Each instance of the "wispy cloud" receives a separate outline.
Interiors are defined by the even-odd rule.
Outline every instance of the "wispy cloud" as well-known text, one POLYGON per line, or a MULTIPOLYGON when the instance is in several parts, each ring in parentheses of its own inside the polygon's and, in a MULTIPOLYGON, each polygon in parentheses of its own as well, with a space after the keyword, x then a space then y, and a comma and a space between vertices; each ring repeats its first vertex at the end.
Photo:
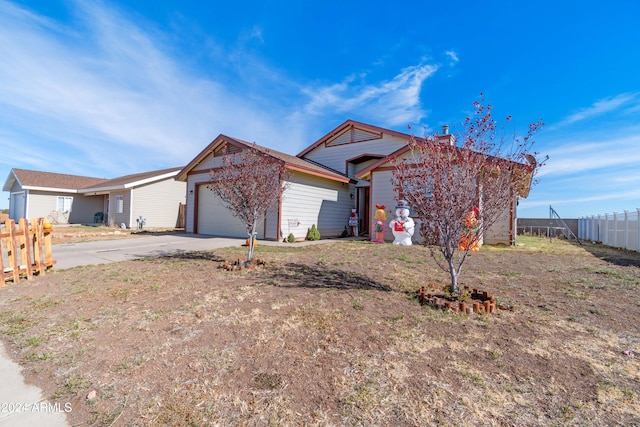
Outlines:
MULTIPOLYGON (((204 75, 190 67, 186 57, 177 57, 173 38, 149 23, 137 20, 101 3, 77 1, 69 3, 74 21, 68 26, 31 13, 7 1, 0 0, 0 130, 0 140, 20 142, 36 152, 43 146, 55 146, 55 160, 23 155, 0 159, 0 168, 23 167, 82 174, 93 173, 104 177, 186 163, 218 133, 225 133, 285 151, 296 151, 320 136, 317 129, 318 118, 326 121, 320 129, 325 130, 327 118, 339 123, 355 111, 381 125, 394 125, 417 121, 424 115, 419 96, 421 85, 437 68, 431 65, 420 65, 406 68, 389 81, 353 85, 353 79, 324 87, 290 80, 282 71, 272 69, 257 58, 248 58, 254 72, 251 76, 238 73, 232 58, 251 54, 237 46, 216 45, 215 39, 205 41, 215 56, 223 58, 204 75), (281 138, 283 128, 287 128, 287 141, 281 138), (255 88, 266 87, 261 96, 255 88), (299 145, 291 148, 291 140, 299 145), (302 116, 296 112, 312 113, 302 116)), ((257 25, 250 33, 238 35, 262 43, 264 36, 257 25)))
POLYGON ((459 58, 456 52, 451 50, 447 51, 446 50, 445 54, 450 60, 450 62, 451 64, 455 64, 459 62, 459 58))
POLYGON ((580 135, 576 133, 565 137, 556 143, 548 141, 547 146, 557 146, 544 153, 549 155, 549 159, 545 166, 540 169, 539 177, 556 177, 588 172, 611 167, 622 168, 626 166, 637 166, 640 162, 640 150, 636 147, 640 147, 640 134, 637 129, 626 128, 626 135, 602 135, 598 137, 580 135))
POLYGON ((0 3, 3 10, 0 21, 4 36, 0 41, 0 56, 6 59, 0 62, 0 106, 3 112, 10 111, 15 121, 4 123, 3 128, 21 132, 29 128, 34 145, 41 141, 71 150, 69 154, 102 161, 107 168, 122 169, 122 163, 128 169, 140 161, 140 154, 146 152, 151 157, 163 155, 184 161, 184 148, 204 143, 211 135, 199 124, 206 122, 205 117, 214 117, 218 120, 231 118, 221 103, 210 103, 209 99, 224 99, 232 103, 238 100, 214 82, 201 80, 180 70, 175 62, 156 47, 157 41, 116 12, 87 3, 80 3, 81 8, 76 11, 87 26, 71 30, 23 11, 7 3, 0 3), (135 155, 135 161, 127 162, 128 155, 135 155))
POLYGON ((640 103, 639 93, 624 93, 614 96, 596 101, 591 106, 581 109, 565 118, 553 126, 553 128, 559 128, 606 114, 620 109, 623 107, 628 107, 637 109, 640 103))
POLYGON ((437 66, 430 64, 423 64, 405 68, 391 80, 379 83, 370 84, 357 82, 354 76, 350 76, 341 83, 323 87, 305 89, 311 99, 306 106, 307 113, 318 114, 329 109, 342 113, 358 111, 359 115, 384 126, 395 126, 418 122, 425 116, 425 112, 422 108, 420 100, 420 92, 424 81, 437 71, 437 66))

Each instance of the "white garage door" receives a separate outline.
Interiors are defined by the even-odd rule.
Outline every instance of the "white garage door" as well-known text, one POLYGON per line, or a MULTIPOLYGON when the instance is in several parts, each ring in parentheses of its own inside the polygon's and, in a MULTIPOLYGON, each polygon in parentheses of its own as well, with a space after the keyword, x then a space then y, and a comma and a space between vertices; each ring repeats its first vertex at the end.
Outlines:
POLYGON ((24 192, 20 192, 22 193, 17 193, 11 194, 10 211, 10 217, 17 222, 20 218, 25 218, 25 196, 24 192))
MULTIPOLYGON (((214 235, 229 237, 247 238, 247 233, 246 228, 243 222, 231 214, 230 212, 214 194, 208 189, 206 185, 200 185, 198 191, 198 209, 197 234, 214 235)), ((263 220, 258 223, 258 238, 263 240, 264 234, 263 220)))

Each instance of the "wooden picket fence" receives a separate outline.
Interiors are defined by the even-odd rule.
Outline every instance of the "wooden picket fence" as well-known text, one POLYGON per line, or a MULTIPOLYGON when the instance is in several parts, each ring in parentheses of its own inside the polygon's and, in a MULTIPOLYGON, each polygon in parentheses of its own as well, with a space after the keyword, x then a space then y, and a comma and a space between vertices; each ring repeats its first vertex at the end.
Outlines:
POLYGON ((44 218, 33 219, 30 227, 28 221, 24 218, 19 220, 17 228, 14 220, 8 218, 5 222, 5 228, 0 230, 0 271, 2 275, 0 287, 4 286, 7 281, 19 282, 21 277, 26 277, 29 281, 35 274, 44 275, 47 270, 51 269, 56 262, 52 257, 52 229, 44 229, 44 218))

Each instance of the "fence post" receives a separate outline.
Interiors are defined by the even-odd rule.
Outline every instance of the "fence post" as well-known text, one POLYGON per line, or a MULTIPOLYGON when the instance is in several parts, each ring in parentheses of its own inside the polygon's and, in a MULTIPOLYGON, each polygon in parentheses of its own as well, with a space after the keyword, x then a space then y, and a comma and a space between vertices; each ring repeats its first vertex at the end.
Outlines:
POLYGON ((618 233, 617 233, 619 218, 619 213, 615 212, 613 212, 613 225, 612 230, 613 228, 613 234, 612 238, 613 242, 613 247, 620 247, 618 240, 618 233))
POLYGON ((628 237, 629 231, 629 212, 628 210, 624 210, 624 247, 625 249, 629 249, 629 241, 628 237))
POLYGON ((585 217, 584 220, 584 227, 583 229, 585 234, 584 238, 589 240, 593 240, 591 236, 591 222, 589 217, 585 217))
POLYGON ((636 227, 637 231, 636 248, 637 251, 640 251, 640 208, 636 208, 636 227))
POLYGON ((4 233, 0 227, 0 278, 2 279, 0 283, 0 288, 4 287, 7 276, 8 278, 8 273, 5 273, 4 258, 4 253, 5 239, 8 235, 8 230, 5 229, 4 233))
POLYGON ((19 269, 18 258, 16 252, 17 243, 16 238, 15 221, 10 219, 5 220, 5 227, 9 234, 6 240, 8 266, 11 272, 14 283, 19 283, 19 269))
POLYGON ((24 218, 19 220, 19 227, 18 231, 19 237, 19 242, 21 253, 21 259, 20 272, 25 273, 29 281, 33 278, 32 266, 31 245, 29 227, 28 221, 24 218))
POLYGON ((32 242, 34 250, 34 267, 41 276, 45 274, 44 254, 42 249, 43 245, 43 218, 33 218, 32 221, 32 226, 33 238, 32 242))

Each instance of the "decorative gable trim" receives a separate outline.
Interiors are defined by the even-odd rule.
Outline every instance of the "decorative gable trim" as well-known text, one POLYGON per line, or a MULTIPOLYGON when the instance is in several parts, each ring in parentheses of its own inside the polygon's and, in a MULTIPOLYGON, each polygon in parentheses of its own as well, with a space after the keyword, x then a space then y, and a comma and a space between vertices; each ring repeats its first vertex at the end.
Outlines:
POLYGON ((309 146, 297 155, 297 157, 302 158, 308 153, 321 146, 326 146, 328 141, 332 141, 344 133, 352 130, 350 129, 356 129, 360 131, 370 132, 372 139, 380 139, 384 135, 388 135, 406 140, 410 139, 411 135, 387 129, 352 120, 348 120, 343 123, 321 138, 309 146), (374 134, 376 138, 372 138, 374 134))
POLYGON ((325 147, 334 146, 380 139, 382 139, 383 135, 382 132, 378 132, 359 128, 353 125, 350 125, 341 132, 325 141, 325 147))

